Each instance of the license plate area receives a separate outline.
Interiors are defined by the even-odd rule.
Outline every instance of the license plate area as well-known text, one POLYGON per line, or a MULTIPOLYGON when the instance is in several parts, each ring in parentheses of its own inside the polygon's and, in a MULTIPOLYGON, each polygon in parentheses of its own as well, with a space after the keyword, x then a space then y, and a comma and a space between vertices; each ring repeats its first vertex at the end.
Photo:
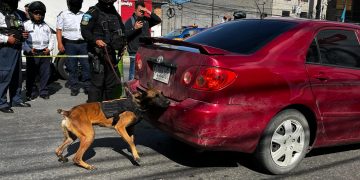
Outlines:
POLYGON ((171 68, 169 67, 164 66, 156 64, 153 64, 153 79, 164 83, 167 84, 169 83, 170 76, 171 72, 171 68))

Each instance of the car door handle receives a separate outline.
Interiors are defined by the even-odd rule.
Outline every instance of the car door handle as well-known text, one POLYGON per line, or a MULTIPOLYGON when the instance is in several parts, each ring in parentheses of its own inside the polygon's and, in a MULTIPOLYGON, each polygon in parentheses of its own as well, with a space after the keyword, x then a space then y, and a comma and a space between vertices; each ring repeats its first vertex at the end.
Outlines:
POLYGON ((325 81, 329 80, 329 77, 323 74, 319 74, 315 75, 312 77, 321 81, 325 81))

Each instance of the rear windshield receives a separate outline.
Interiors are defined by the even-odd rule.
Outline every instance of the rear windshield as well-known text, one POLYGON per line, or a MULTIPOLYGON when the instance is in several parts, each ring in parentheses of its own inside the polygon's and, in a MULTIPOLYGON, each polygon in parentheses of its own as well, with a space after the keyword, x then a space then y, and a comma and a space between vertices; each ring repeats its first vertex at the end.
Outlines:
POLYGON ((170 37, 177 36, 181 35, 184 30, 185 29, 177 29, 173 31, 164 36, 165 37, 170 37))
POLYGON ((280 34, 288 30, 296 25, 298 23, 293 22, 270 20, 237 20, 215 26, 198 34, 187 39, 186 41, 189 42, 197 43, 223 49, 232 52, 243 54, 249 54, 253 53, 258 50, 280 34))

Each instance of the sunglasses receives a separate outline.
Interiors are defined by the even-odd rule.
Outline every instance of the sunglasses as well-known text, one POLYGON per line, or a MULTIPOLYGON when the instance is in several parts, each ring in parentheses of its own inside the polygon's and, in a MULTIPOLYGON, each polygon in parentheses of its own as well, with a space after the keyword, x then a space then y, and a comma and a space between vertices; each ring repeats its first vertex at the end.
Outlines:
POLYGON ((34 11, 33 14, 35 15, 39 15, 44 16, 46 14, 44 12, 40 11, 34 11))

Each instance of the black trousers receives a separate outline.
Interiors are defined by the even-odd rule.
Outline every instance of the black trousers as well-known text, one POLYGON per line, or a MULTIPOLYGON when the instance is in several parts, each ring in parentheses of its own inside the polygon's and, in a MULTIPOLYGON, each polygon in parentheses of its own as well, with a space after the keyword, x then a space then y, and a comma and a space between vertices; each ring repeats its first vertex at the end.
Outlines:
MULTIPOLYGON (((104 54, 99 54, 93 53, 94 55, 99 57, 101 65, 104 67, 103 72, 97 73, 99 72, 94 72, 93 59, 89 58, 90 62, 90 70, 91 84, 88 93, 88 101, 86 102, 99 102, 108 100, 115 99, 115 89, 122 84, 119 82, 111 68, 111 66, 115 68, 117 68, 115 66, 108 63, 104 54)), ((115 62, 116 57, 115 55, 115 51, 111 51, 110 50, 109 55, 111 62, 115 62)))
POLYGON ((30 97, 32 96, 45 95, 49 95, 48 81, 49 81, 51 69, 50 64, 51 66, 51 58, 41 58, 27 57, 26 60, 26 71, 27 76, 26 81, 26 90, 27 88, 26 96, 30 97), (40 87, 39 89, 36 85, 36 80, 37 76, 40 76, 40 81, 39 83, 40 87))

